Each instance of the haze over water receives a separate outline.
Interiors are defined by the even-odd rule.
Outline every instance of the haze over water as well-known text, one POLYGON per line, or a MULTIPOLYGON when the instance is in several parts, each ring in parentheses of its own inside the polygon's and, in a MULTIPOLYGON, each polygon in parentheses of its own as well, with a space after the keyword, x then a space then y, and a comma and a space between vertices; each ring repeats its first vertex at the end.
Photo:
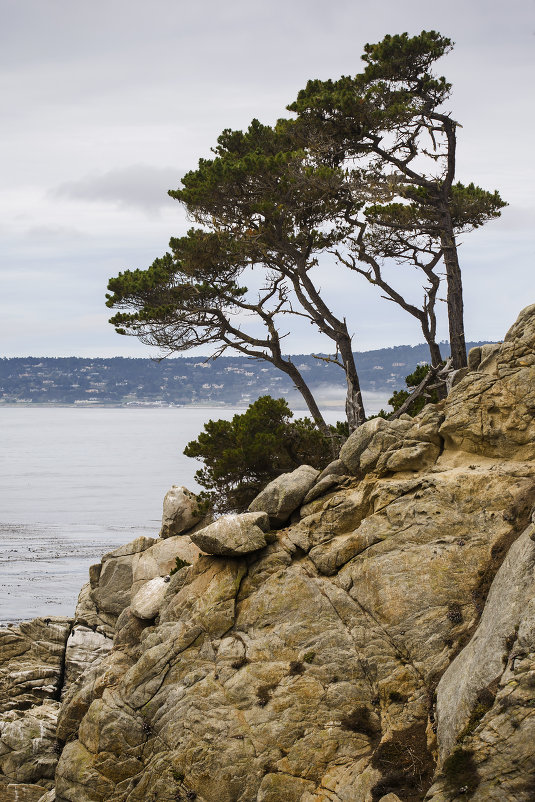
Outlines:
MULTIPOLYGON (((184 485, 193 490, 199 489, 193 476, 200 464, 182 454, 185 444, 197 436, 208 419, 229 418, 241 410, 229 408, 106 408, 2 407, 0 411, 0 626, 44 615, 73 615, 79 590, 88 579, 88 568, 107 552, 142 535, 157 537, 160 526, 163 496, 172 484, 184 485)), ((381 395, 366 399, 370 411, 376 411, 387 402, 381 395)), ((330 423, 342 418, 341 410, 329 410, 325 416, 330 423)))

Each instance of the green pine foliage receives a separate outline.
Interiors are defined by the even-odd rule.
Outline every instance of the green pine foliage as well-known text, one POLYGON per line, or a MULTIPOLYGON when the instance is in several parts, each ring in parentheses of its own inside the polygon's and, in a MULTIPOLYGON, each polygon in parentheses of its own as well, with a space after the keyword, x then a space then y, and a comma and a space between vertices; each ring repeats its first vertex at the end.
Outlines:
MULTIPOLYGON (((284 399, 275 399, 269 396, 262 396, 243 413, 235 415, 231 420, 209 420, 197 438, 186 446, 184 454, 202 461, 205 466, 195 473, 196 481, 206 489, 202 498, 210 499, 216 512, 243 511, 257 494, 272 480, 282 474, 293 470, 302 464, 309 464, 318 469, 325 467, 331 460, 331 444, 309 418, 292 420, 293 414, 284 399)), ((348 434, 346 425, 340 423, 330 428, 339 443, 348 434)))
MULTIPOLYGON (((413 390, 418 386, 428 373, 430 366, 427 364, 418 366, 413 373, 409 374, 405 379, 408 390, 395 391, 389 400, 389 404, 392 406, 394 411, 397 411, 407 399, 413 390)), ((420 412, 427 403, 437 403, 439 399, 436 389, 429 393, 429 397, 421 396, 414 401, 408 411, 408 414, 414 417, 420 412)))
MULTIPOLYGON (((403 405, 413 391, 423 380, 427 374, 430 368, 430 364, 421 364, 410 374, 405 379, 408 390, 396 390, 388 402, 395 412, 403 405)), ((437 390, 432 390, 416 399, 409 408, 407 414, 413 417, 419 414, 426 404, 431 403, 438 403, 439 399, 437 390)), ((370 416, 370 419, 374 417, 379 417, 388 418, 391 413, 381 409, 377 416, 370 416)))

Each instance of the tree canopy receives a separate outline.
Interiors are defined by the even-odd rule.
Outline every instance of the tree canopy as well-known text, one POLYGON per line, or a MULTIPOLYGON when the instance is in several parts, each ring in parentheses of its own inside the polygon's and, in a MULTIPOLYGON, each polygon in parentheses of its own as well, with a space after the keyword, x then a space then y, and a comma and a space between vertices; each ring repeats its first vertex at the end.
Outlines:
POLYGON ((385 37, 379 44, 365 44, 363 58, 366 68, 353 78, 346 76, 334 81, 311 80, 288 108, 297 114, 310 147, 331 152, 332 163, 357 165, 366 172, 371 184, 382 188, 387 202, 372 203, 365 211, 366 221, 372 224, 372 239, 377 236, 377 227, 389 233, 386 242, 391 244, 393 235, 394 253, 385 248, 384 255, 405 258, 416 252, 426 253, 431 242, 442 258, 446 269, 449 330, 454 369, 466 366, 462 282, 457 249, 456 236, 498 216, 505 203, 496 191, 490 192, 470 184, 455 183, 457 130, 460 125, 443 107, 450 95, 451 85, 443 76, 437 77, 432 70, 436 61, 453 48, 451 40, 434 31, 424 31, 412 38, 406 33, 385 37))

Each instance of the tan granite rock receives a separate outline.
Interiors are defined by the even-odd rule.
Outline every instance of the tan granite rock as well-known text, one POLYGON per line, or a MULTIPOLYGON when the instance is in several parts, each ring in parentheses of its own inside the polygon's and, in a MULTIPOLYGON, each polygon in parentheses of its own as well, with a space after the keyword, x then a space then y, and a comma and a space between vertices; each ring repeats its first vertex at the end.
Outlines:
POLYGON ((0 799, 27 802, 38 800, 52 786, 58 757, 56 746, 56 723, 59 706, 59 699, 64 679, 64 663, 66 642, 70 632, 72 620, 60 617, 38 619, 5 629, 0 629, 0 799))
MULTIPOLYGON (((288 529, 259 556, 240 558, 203 557, 168 590, 160 612, 160 624, 141 633, 137 658, 123 674, 114 673, 82 718, 77 737, 64 752, 57 771, 58 801, 71 800, 80 775, 97 800, 167 798, 176 771, 183 777, 181 788, 194 791, 201 800, 214 801, 276 799, 276 795, 319 802, 326 787, 332 800, 373 799, 392 793, 392 754, 417 754, 414 764, 398 758, 407 783, 431 783, 436 745, 429 720, 435 684, 478 621, 487 573, 526 523, 534 493, 535 465, 497 463, 477 468, 445 463, 430 476, 403 479, 367 477, 358 490, 341 491, 337 505, 328 506, 305 531, 311 544, 310 559, 299 557, 290 538, 308 519, 288 529), (336 526, 336 508, 342 513, 336 526)), ((405 797, 398 777, 397 796, 405 797)))
POLYGON ((251 512, 263 511, 268 514, 272 525, 279 526, 287 522, 294 511, 298 509, 306 495, 319 476, 319 471, 308 465, 302 465, 290 473, 284 474, 278 477, 266 486, 257 497, 248 505, 251 512))
POLYGON ((535 304, 525 308, 501 345, 493 351, 478 367, 477 371, 470 372, 452 391, 447 400, 445 408, 446 418, 440 430, 448 448, 455 448, 489 457, 522 460, 535 458, 535 304))
POLYGON ((82 625, 75 625, 72 629, 66 643, 65 658, 65 672, 62 689, 62 697, 70 686, 96 662, 100 661, 112 648, 112 639, 99 632, 82 625))
POLYGON ((447 802, 467 795, 476 802, 507 800, 526 802, 533 799, 535 791, 535 712, 534 699, 535 677, 535 543, 530 539, 534 528, 532 523, 510 549, 492 584, 479 626, 471 640, 445 672, 437 688, 437 714, 439 749, 439 774, 426 798, 435 802, 447 802))
POLYGON ((59 702, 55 701, 47 701, 40 705, 35 705, 27 711, 13 711, 3 714, 0 723, 0 781, 6 784, 15 783, 36 784, 42 786, 41 795, 47 786, 45 781, 53 781, 58 755, 56 748, 56 726, 59 702))
POLYGON ((121 612, 130 605, 132 599, 145 583, 155 578, 167 575, 175 566, 177 557, 189 563, 195 562, 201 552, 187 534, 158 540, 142 537, 104 556, 99 570, 95 572, 90 593, 90 600, 93 605, 93 614, 89 614, 87 601, 83 610, 77 611, 77 616, 91 624, 94 620, 107 635, 111 635, 116 621, 121 612), (102 622, 107 623, 104 628, 102 622))

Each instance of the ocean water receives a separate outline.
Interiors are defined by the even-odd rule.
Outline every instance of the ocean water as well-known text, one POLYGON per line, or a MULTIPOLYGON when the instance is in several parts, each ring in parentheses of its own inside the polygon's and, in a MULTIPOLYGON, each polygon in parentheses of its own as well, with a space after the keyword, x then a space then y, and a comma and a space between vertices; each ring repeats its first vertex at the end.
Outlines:
MULTIPOLYGON (((200 463, 181 454, 185 445, 197 436, 208 418, 230 418, 240 410, 226 408, 144 408, 2 407, 0 411, 0 626, 44 615, 73 615, 79 590, 88 578, 88 568, 107 552, 142 535, 157 537, 160 526, 163 497, 172 484, 184 485, 194 491, 198 489, 193 476, 200 463)), ((379 409, 387 400, 377 394, 366 399, 369 410, 379 409)), ((342 418, 340 410, 330 409, 325 416, 330 423, 342 418)))

